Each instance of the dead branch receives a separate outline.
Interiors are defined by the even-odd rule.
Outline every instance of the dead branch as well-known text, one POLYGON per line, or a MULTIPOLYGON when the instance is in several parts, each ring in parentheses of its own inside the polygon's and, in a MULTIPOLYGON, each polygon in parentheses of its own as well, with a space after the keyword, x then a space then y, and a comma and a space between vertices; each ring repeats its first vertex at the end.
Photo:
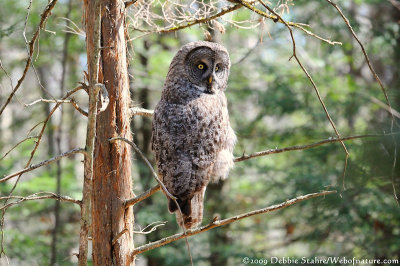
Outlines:
POLYGON ((56 4, 58 0, 52 0, 46 7, 41 15, 41 19, 37 27, 37 29, 31 39, 29 43, 29 47, 28 56, 23 73, 17 84, 7 99, 5 103, 0 110, 0 115, 2 114, 7 105, 8 105, 18 89, 19 89, 25 77, 32 62, 32 56, 34 52, 35 44, 38 37, 41 29, 43 29, 48 17, 50 16, 52 10, 56 4))
MULTIPOLYGON (((326 116, 332 127, 338 139, 342 138, 341 137, 336 127, 336 126, 331 117, 321 96, 318 88, 311 76, 301 62, 296 53, 296 44, 291 26, 284 20, 273 10, 261 0, 258 0, 267 10, 275 15, 278 21, 279 20, 283 22, 289 31, 292 42, 293 52, 292 58, 293 56, 300 67, 311 83, 313 87, 319 101, 324 111, 326 116)), ((342 175, 343 185, 343 189, 345 189, 344 184, 345 175, 348 163, 349 153, 343 141, 340 141, 341 144, 345 153, 345 159, 343 171, 342 175)), ((236 0, 240 2, 247 4, 247 8, 249 6, 247 2, 242 0, 236 0)), ((250 10, 255 10, 254 6, 252 9, 250 10)), ((266 12, 258 11, 264 13, 266 12)))
POLYGON ((168 222, 166 221, 160 222, 159 220, 148 225, 144 228, 139 231, 134 231, 135 234, 149 234, 155 231, 158 227, 163 226, 168 222), (146 231, 147 227, 148 229, 150 226, 151 228, 146 231))
POLYGON ((125 208, 129 208, 131 206, 135 205, 136 203, 141 201, 149 197, 161 189, 161 186, 159 184, 157 185, 143 193, 131 199, 125 200, 124 204, 125 208))
POLYGON ((133 259, 137 255, 142 253, 165 245, 185 237, 195 235, 207 231, 211 229, 235 222, 242 219, 256 215, 269 212, 275 211, 292 205, 305 200, 317 197, 328 195, 337 192, 335 191, 324 191, 317 193, 313 193, 297 197, 275 205, 245 213, 225 219, 221 220, 217 220, 213 221, 207 225, 195 229, 187 230, 186 234, 180 233, 161 239, 157 241, 146 244, 135 249, 131 255, 133 259))
POLYGON ((233 6, 225 8, 222 8, 221 11, 214 15, 204 18, 200 19, 196 19, 192 21, 190 21, 183 25, 177 26, 172 27, 168 28, 161 29, 156 32, 161 33, 167 33, 177 31, 186 28, 190 27, 197 24, 206 23, 217 18, 222 16, 226 14, 236 10, 242 7, 242 6, 238 4, 233 6))
POLYGON ((309 144, 303 145, 297 145, 289 147, 281 148, 270 149, 263 151, 257 152, 249 155, 245 154, 241 156, 234 159, 234 163, 238 162, 251 159, 257 157, 280 153, 285 152, 299 150, 304 150, 309 149, 326 144, 331 143, 351 140, 356 139, 364 138, 377 137, 381 137, 386 136, 392 134, 369 134, 365 135, 362 135, 352 136, 341 138, 331 138, 317 142, 309 144))
POLYGON ((6 176, 1 179, 0 178, 0 183, 4 182, 16 176, 20 176, 25 173, 34 170, 38 168, 49 164, 57 161, 64 157, 79 153, 85 154, 87 152, 83 149, 81 148, 78 148, 65 152, 61 154, 47 160, 41 162, 37 164, 33 164, 28 167, 6 176))
POLYGON ((78 112, 87 117, 88 116, 87 112, 82 109, 76 102, 75 99, 71 98, 73 99, 60 100, 46 99, 40 98, 28 104, 24 104, 25 107, 27 107, 31 106, 40 102, 53 103, 59 103, 61 104, 66 103, 70 103, 78 112))
POLYGON ((234 1, 258 14, 275 22, 276 23, 277 22, 293 27, 297 28, 301 30, 307 34, 322 41, 326 42, 331 45, 342 45, 342 42, 332 41, 317 35, 314 33, 308 30, 303 27, 304 24, 292 22, 287 22, 282 19, 275 11, 268 7, 268 8, 266 6, 264 3, 259 1, 262 5, 267 8, 273 15, 267 13, 262 11, 255 7, 253 5, 254 2, 248 2, 244 0, 234 0, 234 1))
POLYGON ((154 112, 153 110, 150 110, 138 107, 132 107, 128 110, 130 110, 130 115, 132 116, 137 115, 150 117, 151 116, 155 113, 154 112))
MULTIPOLYGON (((57 103, 49 113, 48 117, 43 121, 43 125, 39 134, 36 143, 35 141, 35 146, 32 151, 29 159, 25 166, 25 169, 29 168, 28 166, 30 165, 35 154, 37 150, 42 138, 46 127, 48 122, 53 114, 56 110, 61 104, 62 103, 57 103)), ((86 85, 85 84, 81 84, 81 85, 72 90, 68 92, 67 93, 61 100, 65 100, 73 94, 81 89, 86 87, 86 85)), ((20 173, 18 177, 11 190, 8 195, 12 195, 12 193, 16 187, 20 178, 23 173, 20 173)))
POLYGON ((80 106, 76 103, 75 99, 72 98, 71 100, 71 104, 78 112, 87 117, 88 115, 88 113, 86 111, 79 107, 80 106))
POLYGON ((8 204, 1 207, 0 206, 0 210, 6 209, 8 208, 26 201, 38 200, 47 199, 53 199, 64 202, 69 202, 77 204, 80 206, 82 201, 74 199, 68 196, 64 196, 51 192, 39 192, 28 196, 12 196, 0 197, 0 200, 6 200, 15 199, 18 201, 8 203, 8 204))
POLYGON ((126 228, 125 229, 118 233, 112 240, 112 245, 114 246, 117 242, 120 237, 124 234, 130 231, 126 228))
MULTIPOLYGON (((356 139, 367 138, 382 137, 389 136, 397 134, 400 134, 400 132, 394 132, 387 134, 371 134, 351 136, 338 139, 336 138, 331 138, 324 140, 319 141, 314 143, 302 145, 298 145, 282 148, 269 149, 264 151, 256 152, 248 155, 243 152, 243 155, 234 159, 235 164, 236 163, 258 157, 281 153, 286 152, 298 150, 304 150, 327 144, 332 143, 343 141, 347 141, 356 139)), ((125 200, 124 204, 125 208, 132 206, 141 201, 151 196, 155 193, 161 189, 160 185, 157 185, 135 197, 127 200, 125 200)))
POLYGON ((125 4, 125 8, 127 8, 132 5, 136 3, 138 0, 130 0, 132 1, 127 1, 123 4, 125 4))
POLYGON ((375 71, 371 63, 370 62, 369 58, 363 45, 351 26, 349 21, 345 15, 343 13, 337 4, 334 3, 330 0, 325 0, 329 3, 335 8, 343 19, 354 38, 360 46, 362 50, 362 52, 365 58, 369 68, 373 75, 375 79, 378 83, 385 97, 386 101, 386 103, 389 107, 391 110, 391 105, 385 88, 379 77, 375 71))
POLYGON ((4 154, 0 159, 1 160, 5 158, 8 154, 21 144, 26 141, 30 139, 36 139, 39 137, 37 136, 29 136, 20 141, 4 154))
POLYGON ((370 97, 371 101, 377 104, 388 112, 392 115, 395 116, 395 117, 400 119, 400 112, 399 112, 396 110, 392 108, 378 99, 374 97, 370 97))
POLYGON ((41 98, 39 99, 38 99, 28 104, 24 104, 25 108, 26 107, 32 106, 40 102, 51 103, 71 103, 71 100, 61 100, 45 99, 41 98))
MULTIPOLYGON (((348 19, 343 13, 337 4, 334 3, 330 0, 325 0, 329 3, 336 9, 344 21, 354 38, 360 46, 369 68, 375 79, 380 86, 381 90, 384 95, 389 112, 391 115, 391 133, 393 130, 395 120, 394 116, 394 112, 392 112, 392 107, 386 90, 382 82, 377 74, 374 69, 371 63, 364 47, 360 40, 354 31, 348 19)), ((399 206, 399 202, 396 190, 395 181, 395 171, 397 159, 397 143, 393 136, 394 152, 392 170, 391 177, 392 175, 392 186, 394 197, 399 206)), ((393 1, 392 2, 393 5, 393 1)))
MULTIPOLYGON (((229 1, 238 4, 219 9, 217 13, 212 12, 218 10, 217 6, 210 2, 206 3, 202 2, 201 5, 193 15, 189 16, 188 13, 183 11, 183 5, 175 4, 177 6, 175 12, 171 12, 169 13, 165 11, 165 3, 161 3, 162 15, 158 16, 155 14, 150 14, 146 15, 141 19, 146 21, 146 24, 152 25, 153 29, 148 30, 140 29, 136 27, 132 28, 138 31, 146 33, 140 37, 152 33, 169 33, 174 32, 199 24, 210 23, 208 22, 215 20, 244 6, 239 2, 241 1, 231 0, 229 1), (154 16, 153 20, 162 18, 166 21, 171 22, 169 26, 161 28, 155 23, 151 21, 151 16, 154 16), (172 13, 177 17, 170 17, 172 13)), ((288 22, 290 26, 292 26, 301 30, 307 34, 322 41, 329 43, 331 45, 340 45, 343 43, 330 40, 317 35, 304 27, 305 25, 301 23, 292 22, 288 22)), ((283 23, 283 21, 279 20, 276 16, 268 14, 264 12, 263 16, 275 22, 283 23)), ((137 13, 144 13, 149 12, 148 2, 146 5, 137 7, 137 13)), ((232 21, 226 21, 236 27, 241 27, 238 22, 232 21)), ((246 2, 249 6, 253 6, 257 1, 246 2)), ((136 20, 140 19, 140 16, 136 16, 136 20)), ((191 6, 185 7, 190 10, 191 6)), ((137 21, 136 22, 132 23, 137 25, 137 21)))
POLYGON ((9 80, 11 85, 11 88, 15 87, 13 86, 13 82, 11 77, 4 67, 0 58, 0 69, 2 69, 2 70, 5 74, 9 80))

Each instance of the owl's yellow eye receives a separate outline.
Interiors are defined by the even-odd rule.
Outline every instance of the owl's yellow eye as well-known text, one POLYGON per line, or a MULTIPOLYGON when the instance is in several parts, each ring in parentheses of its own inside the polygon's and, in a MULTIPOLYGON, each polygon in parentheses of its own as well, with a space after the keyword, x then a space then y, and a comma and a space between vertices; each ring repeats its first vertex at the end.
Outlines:
POLYGON ((217 65, 215 68, 215 71, 219 71, 219 67, 217 65))
POLYGON ((198 64, 197 67, 198 69, 203 70, 204 68, 204 64, 198 64))

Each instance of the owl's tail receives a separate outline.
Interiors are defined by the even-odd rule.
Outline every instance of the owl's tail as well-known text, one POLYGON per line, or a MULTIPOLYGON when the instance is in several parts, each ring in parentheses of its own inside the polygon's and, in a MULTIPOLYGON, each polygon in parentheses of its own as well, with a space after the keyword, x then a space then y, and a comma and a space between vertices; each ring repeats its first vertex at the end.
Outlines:
POLYGON ((205 186, 202 190, 195 194, 191 200, 180 201, 179 198, 177 201, 182 213, 182 215, 173 200, 169 199, 169 209, 171 212, 175 212, 177 222, 182 228, 183 226, 187 229, 195 228, 202 222, 203 214, 203 208, 204 196, 206 188, 205 186))

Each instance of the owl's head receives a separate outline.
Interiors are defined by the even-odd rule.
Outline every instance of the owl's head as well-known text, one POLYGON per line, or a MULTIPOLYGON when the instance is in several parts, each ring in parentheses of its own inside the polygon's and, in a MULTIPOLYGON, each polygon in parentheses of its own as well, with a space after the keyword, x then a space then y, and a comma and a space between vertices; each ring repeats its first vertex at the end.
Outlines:
MULTIPOLYGON (((180 78, 185 78, 191 83, 193 88, 202 92, 210 94, 214 94, 219 91, 223 91, 226 89, 230 66, 230 59, 227 50, 222 45, 215 43, 203 41, 197 41, 185 45, 178 51, 171 64, 170 71, 180 65, 180 78)), ((174 73, 175 76, 178 73, 174 73)))

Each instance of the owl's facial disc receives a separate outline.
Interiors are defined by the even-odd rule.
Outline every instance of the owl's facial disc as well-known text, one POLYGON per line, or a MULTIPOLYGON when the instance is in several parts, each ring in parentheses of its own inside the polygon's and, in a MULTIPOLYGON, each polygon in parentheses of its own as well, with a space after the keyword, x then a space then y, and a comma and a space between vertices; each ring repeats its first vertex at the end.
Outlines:
POLYGON ((225 89, 230 66, 228 54, 224 51, 218 50, 214 50, 206 46, 199 46, 188 53, 185 58, 184 63, 186 67, 186 76, 187 78, 195 89, 208 94, 214 94, 225 89))
POLYGON ((197 89, 208 94, 214 94, 218 92, 222 86, 222 80, 224 77, 224 70, 225 66, 221 63, 217 63, 213 60, 208 60, 206 59, 201 61, 194 64, 195 67, 200 70, 199 73, 199 78, 197 83, 195 84, 197 89))

